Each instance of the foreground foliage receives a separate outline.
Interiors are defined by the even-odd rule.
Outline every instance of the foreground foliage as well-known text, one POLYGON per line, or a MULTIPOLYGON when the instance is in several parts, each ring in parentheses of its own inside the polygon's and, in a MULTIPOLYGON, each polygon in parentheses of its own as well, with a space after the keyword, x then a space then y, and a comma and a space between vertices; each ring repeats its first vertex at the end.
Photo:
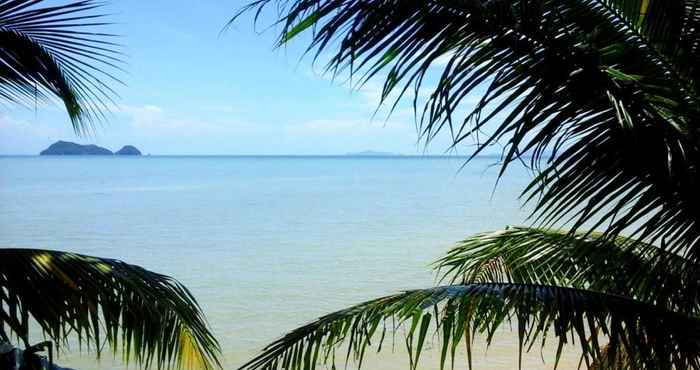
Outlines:
POLYGON ((700 2, 652 0, 436 0, 411 2, 396 0, 258 0, 242 11, 255 10, 257 16, 271 6, 279 13, 280 46, 307 34, 313 59, 330 55, 327 70, 335 76, 349 74, 361 83, 385 75, 382 102, 394 109, 404 97, 412 94, 419 132, 427 144, 440 132, 448 132, 455 147, 475 140, 474 157, 493 145, 502 144, 501 176, 514 161, 532 168, 533 180, 523 191, 523 200, 532 206, 532 228, 517 228, 470 237, 437 264, 453 286, 414 291, 375 300, 322 318, 279 339, 243 369, 314 368, 322 358, 332 362, 334 350, 346 345, 355 359, 361 361, 373 335, 390 318, 406 325, 411 367, 415 367, 429 330, 441 333, 442 363, 461 340, 469 343, 477 331, 490 338, 496 327, 510 320, 515 321, 522 351, 555 335, 557 343, 574 342, 582 349, 584 365, 593 368, 700 369, 700 337, 696 329, 699 321, 700 198, 695 196, 700 182, 700 2), (475 93, 481 97, 475 105, 468 101, 475 93))
MULTIPOLYGON (((0 248, 0 346, 6 348, 17 339, 24 347, 26 366, 39 366, 40 360, 34 353, 48 348, 51 357, 53 347, 64 348, 71 338, 100 355, 105 345, 128 362, 133 361, 145 367, 197 369, 219 368, 220 347, 212 334, 195 299, 184 286, 171 278, 120 261, 56 251, 0 248), (41 334, 51 341, 37 346, 29 341, 41 334), (41 332, 31 336, 30 329, 38 325, 41 332)), ((103 4, 91 0, 75 1, 49 6, 43 0, 0 0, 0 103, 31 105, 57 98, 61 99, 77 135, 93 129, 95 123, 105 118, 115 92, 106 81, 119 82, 112 72, 120 70, 118 45, 112 41, 114 35, 102 32, 97 27, 106 25, 101 14, 94 12, 103 4)))
POLYGON ((49 6, 42 0, 1 0, 0 6, 0 101, 29 106, 48 101, 55 97, 61 100, 70 118, 76 133, 83 133, 94 128, 94 124, 105 118, 116 92, 107 82, 121 83, 115 73, 122 70, 119 46, 114 40, 116 36, 100 30, 99 27, 108 25, 97 10, 103 4, 92 0, 75 1, 49 6))
POLYGON ((197 368, 210 369, 218 366, 218 343, 213 337, 195 299, 184 286, 171 278, 121 261, 56 251, 2 248, 0 252, 0 303, 4 309, 0 311, 0 320, 11 331, 7 335, 0 327, 0 339, 9 342, 13 336, 19 338, 26 348, 31 347, 30 330, 34 322, 57 346, 66 345, 71 337, 79 339, 80 343, 100 354, 104 344, 108 344, 115 354, 120 353, 127 362, 131 359, 144 366, 171 364, 179 368, 197 368))

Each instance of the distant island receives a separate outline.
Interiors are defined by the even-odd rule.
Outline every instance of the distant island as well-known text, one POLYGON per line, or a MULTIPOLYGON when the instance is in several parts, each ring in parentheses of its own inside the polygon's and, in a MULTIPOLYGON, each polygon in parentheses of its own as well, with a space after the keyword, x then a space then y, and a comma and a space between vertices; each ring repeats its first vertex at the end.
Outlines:
MULTIPOLYGON (((51 145, 46 149, 40 152, 41 156, 48 155, 114 155, 115 153, 105 148, 93 144, 85 145, 64 141, 58 141, 51 145)), ((118 155, 141 155, 141 152, 132 145, 125 146, 116 153, 118 155)))
POLYGON ((135 147, 131 145, 126 145, 116 152, 115 151, 115 155, 126 155, 139 156, 143 154, 135 147))
POLYGON ((368 150, 367 151, 355 152, 348 153, 345 155, 350 156, 401 156, 401 154, 389 152, 385 152, 368 150))
POLYGON ((105 148, 94 145, 83 145, 71 142, 62 141, 58 141, 51 145, 46 149, 40 152, 40 155, 114 155, 111 151, 105 148))

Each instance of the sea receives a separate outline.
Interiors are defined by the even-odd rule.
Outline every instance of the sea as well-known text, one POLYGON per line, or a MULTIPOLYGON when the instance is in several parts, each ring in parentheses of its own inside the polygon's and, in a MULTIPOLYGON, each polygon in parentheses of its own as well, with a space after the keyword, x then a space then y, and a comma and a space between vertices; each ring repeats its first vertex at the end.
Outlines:
MULTIPOLYGON (((55 249, 123 260, 174 277, 186 285, 201 305, 223 351, 223 366, 234 370, 287 331, 328 313, 368 299, 406 290, 433 286, 438 283, 431 264, 456 243, 471 234, 527 223, 528 208, 518 197, 532 175, 526 168, 514 164, 499 181, 496 157, 479 157, 466 164, 465 157, 395 156, 172 156, 114 157, 86 156, 0 156, 0 247, 55 249)), ((484 338, 476 338, 474 369, 512 369, 518 366, 517 330, 505 324, 487 348, 484 338)), ((78 369, 124 369, 126 365, 106 354, 97 362, 93 353, 74 347, 60 354, 57 363, 78 369)), ((409 369, 408 357, 401 353, 403 339, 397 339, 397 349, 369 355, 363 369, 409 369)), ((524 356, 523 369, 553 369, 556 346, 552 343, 542 350, 537 346, 524 356)), ((421 369, 439 369, 439 354, 434 344, 422 358, 421 369)), ((565 351, 558 369, 576 368, 580 356, 574 351, 565 351)), ((466 369, 466 361, 458 361, 455 368, 466 369)))

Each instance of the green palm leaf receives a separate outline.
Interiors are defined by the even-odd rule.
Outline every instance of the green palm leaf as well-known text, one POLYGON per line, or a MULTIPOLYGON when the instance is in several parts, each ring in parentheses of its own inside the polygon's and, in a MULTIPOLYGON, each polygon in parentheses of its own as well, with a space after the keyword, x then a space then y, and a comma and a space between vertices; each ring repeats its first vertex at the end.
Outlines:
POLYGON ((105 118, 104 112, 108 111, 116 93, 104 80, 120 82, 111 71, 120 69, 121 62, 117 44, 110 40, 115 35, 99 32, 99 27, 107 24, 102 19, 103 15, 94 12, 102 4, 91 0, 75 1, 55 6, 43 6, 44 0, 2 0, 0 6, 0 99, 9 102, 29 105, 33 102, 49 100, 52 96, 61 99, 72 122, 75 132, 79 134, 91 129, 96 122, 105 118))
POLYGON ((693 89, 697 95, 700 81, 697 62, 700 51, 700 32, 696 29, 700 23, 700 2, 695 0, 685 1, 643 0, 603 0, 597 2, 617 15, 626 25, 630 29, 652 49, 657 53, 657 63, 661 63, 674 73, 676 77, 684 80, 688 88, 693 89))
POLYGON ((592 363, 588 370, 633 370, 641 367, 640 364, 634 362, 634 359, 629 358, 624 351, 619 351, 615 353, 611 353, 610 348, 606 345, 601 352, 601 357, 592 363))
POLYGON ((500 231, 483 233, 472 236, 461 242, 444 257, 436 262, 436 266, 449 281, 476 282, 511 282, 545 284, 572 287, 622 295, 691 315, 700 314, 700 265, 651 245, 622 237, 610 240, 599 234, 583 235, 562 231, 515 227, 500 231))
POLYGON ((71 335, 99 354, 104 344, 108 343, 114 353, 120 352, 126 361, 132 359, 145 366, 211 369, 220 367, 218 356, 220 352, 218 343, 212 335, 195 299, 185 287, 171 278, 121 261, 56 251, 23 249, 0 249, 0 328, 9 327, 9 335, 0 330, 5 340, 16 337, 29 347, 31 321, 38 324, 42 332, 59 346, 63 345, 71 335))
POLYGON ((382 99, 395 92, 400 98, 411 91, 419 119, 419 130, 428 142, 442 130, 449 130, 456 146, 470 139, 478 140, 474 156, 497 143, 504 144, 502 172, 515 160, 524 160, 539 174, 524 193, 526 199, 535 203, 535 219, 540 226, 569 225, 572 231, 591 230, 607 224, 606 235, 613 239, 627 230, 634 238, 693 259, 700 259, 700 204, 695 194, 699 182, 700 147, 698 143, 700 107, 697 81, 700 31, 697 1, 599 0, 527 0, 461 1, 435 0, 424 2, 370 0, 362 1, 311 0, 282 1, 262 0, 250 5, 259 12, 272 3, 280 11, 281 43, 285 43, 308 31, 312 34, 308 52, 331 55, 328 68, 333 74, 347 71, 364 81, 386 74, 382 99), (475 105, 465 98, 475 93, 482 97, 475 105), (420 101, 424 88, 429 92, 427 100, 420 101), (447 58, 447 63, 437 63, 438 58, 447 58))
POLYGON ((631 354, 647 369, 670 368, 700 368, 700 320, 671 312, 658 307, 619 296, 583 290, 542 285, 507 283, 481 283, 448 286, 411 291, 366 302, 350 308, 330 314, 291 332, 266 347, 261 354, 242 367, 242 369, 312 369, 321 363, 335 365, 334 350, 346 346, 347 356, 361 363, 367 349, 376 348, 380 351, 387 331, 404 327, 406 331, 406 342, 412 369, 416 368, 429 331, 433 329, 441 341, 441 368, 451 358, 460 342, 466 341, 469 359, 471 356, 471 342, 477 333, 483 333, 490 340, 498 326, 507 321, 516 322, 521 351, 546 339, 548 330, 553 329, 559 344, 556 364, 562 347, 569 338, 582 347, 585 359, 590 363, 603 357, 597 338, 602 336, 608 338, 607 356, 614 359, 616 350, 631 354), (588 339, 593 333, 598 333, 592 341, 588 339))

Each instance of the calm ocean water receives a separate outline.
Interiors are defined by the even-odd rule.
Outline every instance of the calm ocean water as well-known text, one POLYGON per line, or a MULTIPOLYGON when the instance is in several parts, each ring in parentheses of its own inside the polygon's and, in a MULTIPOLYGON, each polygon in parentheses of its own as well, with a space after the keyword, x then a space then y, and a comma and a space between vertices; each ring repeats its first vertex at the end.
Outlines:
MULTIPOLYGON (((201 303, 223 348, 226 368, 234 368, 284 332, 328 312, 367 299, 405 289, 433 286, 436 278, 428 265, 443 254, 453 243, 470 234, 522 223, 527 215, 516 198, 529 178, 525 170, 514 167, 493 192, 497 173, 493 158, 479 158, 460 171, 464 158, 267 157, 0 157, 0 246, 56 249, 116 258, 176 277, 188 286, 201 303)), ((517 365, 516 334, 506 330, 486 353, 478 348, 476 363, 482 369, 510 369, 517 365)), ((88 355, 73 353, 61 356, 61 364, 94 369, 118 369, 124 366, 108 358, 98 363, 88 355)), ((370 358, 378 368, 408 368, 404 356, 370 358)), ((547 366, 543 364, 538 350, 526 357, 527 369, 552 368, 551 353, 546 351, 547 366)), ((438 362, 426 355, 426 369, 438 368, 438 362)))

